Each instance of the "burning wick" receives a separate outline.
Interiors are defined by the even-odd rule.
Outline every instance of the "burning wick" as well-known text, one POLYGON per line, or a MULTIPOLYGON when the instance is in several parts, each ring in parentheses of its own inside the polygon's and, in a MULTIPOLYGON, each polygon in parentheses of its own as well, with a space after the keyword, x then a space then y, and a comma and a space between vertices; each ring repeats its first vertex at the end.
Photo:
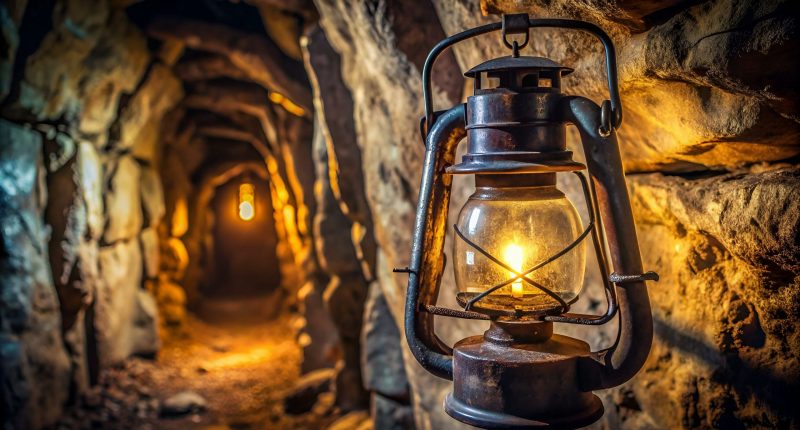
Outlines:
MULTIPOLYGON (((524 269, 522 268, 524 257, 524 253, 523 248, 513 243, 506 246, 503 253, 503 258, 506 264, 511 267, 514 271, 509 271, 510 276, 517 276, 524 269)), ((512 297, 517 298, 522 298, 524 295, 522 280, 515 280, 511 285, 512 297)))

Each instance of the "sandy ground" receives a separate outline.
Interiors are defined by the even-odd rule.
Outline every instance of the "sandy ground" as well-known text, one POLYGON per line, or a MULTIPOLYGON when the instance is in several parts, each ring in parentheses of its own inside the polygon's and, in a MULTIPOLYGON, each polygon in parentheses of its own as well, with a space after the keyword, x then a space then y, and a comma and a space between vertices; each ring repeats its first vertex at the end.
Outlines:
POLYGON ((133 358, 101 374, 100 383, 87 394, 81 397, 56 428, 61 429, 205 429, 210 430, 241 429, 322 429, 337 418, 339 413, 332 407, 332 393, 323 393, 310 413, 299 416, 288 416, 283 411, 283 397, 298 378, 301 355, 288 315, 278 315, 279 304, 274 296, 239 299, 208 300, 191 316, 184 333, 165 340, 156 360, 133 358), (176 417, 164 417, 159 413, 161 402, 175 394, 187 390, 199 394, 207 403, 205 410, 176 417))

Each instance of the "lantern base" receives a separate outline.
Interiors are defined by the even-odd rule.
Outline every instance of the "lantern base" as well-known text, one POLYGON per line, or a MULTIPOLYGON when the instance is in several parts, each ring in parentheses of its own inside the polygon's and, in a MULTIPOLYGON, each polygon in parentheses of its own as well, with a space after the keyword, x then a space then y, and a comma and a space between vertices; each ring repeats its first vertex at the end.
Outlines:
POLYGON ((468 424, 484 428, 553 428, 575 428, 591 424, 603 415, 604 410, 600 399, 592 393, 581 388, 580 373, 581 361, 591 360, 589 344, 580 340, 560 335, 552 335, 552 323, 495 322, 483 336, 472 336, 456 343, 453 350, 453 392, 445 399, 445 410, 451 417, 468 424))
POLYGON ((593 401, 589 408, 571 416, 556 418, 545 418, 538 420, 520 417, 499 412, 472 407, 454 398, 453 393, 449 393, 446 397, 444 403, 444 408, 447 414, 457 420, 472 426, 487 429, 573 429, 588 426, 602 417, 604 413, 604 408, 600 399, 596 395, 592 395, 593 401))

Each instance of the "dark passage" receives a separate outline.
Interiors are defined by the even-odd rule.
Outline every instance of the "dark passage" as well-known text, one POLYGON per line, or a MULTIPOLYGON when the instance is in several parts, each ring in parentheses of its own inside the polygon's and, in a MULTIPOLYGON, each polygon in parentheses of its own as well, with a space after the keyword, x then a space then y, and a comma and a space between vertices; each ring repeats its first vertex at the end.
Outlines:
POLYGON ((277 242, 268 182, 255 176, 240 175, 218 187, 209 209, 209 216, 214 217, 210 240, 213 242, 210 250, 213 254, 213 267, 209 269, 209 275, 202 287, 202 295, 210 297, 239 297, 262 294, 273 291, 280 286, 280 276, 276 253, 277 242), (246 220, 242 219, 239 208, 240 187, 248 184, 253 185, 255 192, 253 218, 246 220))

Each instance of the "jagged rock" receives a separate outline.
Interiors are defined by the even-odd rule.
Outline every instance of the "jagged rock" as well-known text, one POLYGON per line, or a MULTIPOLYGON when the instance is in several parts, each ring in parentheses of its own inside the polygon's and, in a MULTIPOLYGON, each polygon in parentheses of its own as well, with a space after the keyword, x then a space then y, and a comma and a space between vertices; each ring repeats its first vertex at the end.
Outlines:
POLYGON ((14 111, 27 116, 26 112, 38 119, 56 119, 60 117, 77 118, 79 132, 91 137, 99 144, 104 144, 108 128, 115 118, 117 111, 116 107, 122 93, 132 93, 145 70, 149 57, 145 38, 137 28, 127 19, 123 10, 111 8, 108 3, 82 0, 73 2, 68 6, 60 2, 52 11, 53 30, 48 33, 36 51, 27 59, 14 111))
POLYGON ((137 162, 131 157, 126 155, 119 158, 110 174, 110 178, 104 195, 105 199, 105 208, 106 226, 103 238, 104 244, 112 244, 118 241, 134 238, 142 228, 143 220, 141 198, 141 169, 137 162))
POLYGON ((166 326, 179 326, 184 323, 186 316, 186 293, 180 285, 167 281, 159 281, 157 285, 156 298, 158 306, 160 319, 166 326))
POLYGON ((158 349, 155 319, 152 315, 154 306, 147 302, 146 293, 141 295, 142 275, 142 258, 138 240, 119 241, 111 246, 101 248, 99 254, 100 282, 98 283, 94 308, 94 326, 96 333, 98 353, 101 366, 106 366, 117 363, 133 354, 140 353, 148 355, 158 349))
POLYGON ((632 193, 637 204, 637 218, 643 223, 657 222, 683 226, 712 236, 733 255, 753 266, 766 272, 772 277, 784 277, 788 279, 800 271, 800 244, 797 239, 800 228, 800 170, 796 167, 786 167, 759 173, 734 173, 711 177, 707 179, 687 180, 675 176, 651 175, 636 175, 631 182, 632 193))
POLYGON ((373 428, 384 430, 412 430, 416 429, 412 408, 409 404, 399 402, 391 398, 383 396, 377 393, 372 393, 370 414, 372 419, 373 428))
POLYGON ((324 271, 331 275, 355 273, 362 271, 358 260, 351 236, 352 223, 342 212, 340 205, 333 193, 328 172, 328 161, 324 138, 319 131, 314 140, 314 156, 317 169, 317 182, 316 189, 317 211, 314 218, 314 228, 315 246, 320 266, 324 271))
POLYGON ((161 271, 168 275, 173 279, 181 279, 183 276, 189 261, 188 251, 182 240, 175 238, 169 238, 166 242, 161 243, 160 262, 161 271))
POLYGON ((0 44, 4 47, 0 55, 0 102, 4 99, 10 90, 12 79, 14 60, 19 42, 19 37, 17 25, 12 16, 8 7, 4 4, 0 6, 0 44))
MULTIPOLYGON (((410 399, 410 390, 404 366, 402 351, 406 343, 402 342, 399 330, 377 282, 373 282, 369 288, 369 292, 365 308, 365 316, 362 331, 362 369, 365 387, 382 395, 398 399, 410 399)), ((375 428, 385 428, 380 425, 375 428)))
POLYGON ((795 304, 800 298, 797 233, 800 228, 800 208, 797 194, 800 189, 800 169, 790 167, 771 171, 731 174, 691 180, 658 174, 640 175, 631 178, 631 188, 639 230, 639 238, 646 268, 655 268, 662 278, 650 288, 657 337, 646 366, 629 385, 641 411, 627 415, 640 415, 660 426, 706 426, 723 428, 735 425, 754 426, 783 426, 792 423, 790 397, 800 379, 800 337, 793 328, 798 314, 795 304))
POLYGON ((113 145, 115 149, 123 150, 130 149, 135 158, 152 163, 160 156, 158 147, 161 128, 161 122, 167 111, 174 107, 183 95, 183 89, 181 81, 175 77, 168 67, 157 62, 151 68, 143 83, 123 109, 115 127, 118 131, 119 144, 113 145))
POLYGON ((143 225, 146 227, 154 227, 160 223, 165 214, 165 204, 164 193, 161 181, 156 170, 149 167, 143 167, 141 171, 141 200, 143 212, 143 225))
POLYGON ((141 248, 143 263, 143 273, 145 278, 150 279, 156 278, 158 276, 160 267, 159 248, 159 242, 158 233, 154 227, 144 229, 141 233, 139 237, 141 248))
POLYGON ((185 42, 187 47, 228 56, 229 60, 247 74, 250 79, 278 92, 306 110, 311 109, 310 92, 306 87, 307 83, 300 64, 283 55, 273 41, 265 36, 244 33, 238 30, 219 25, 199 21, 177 20, 164 17, 157 20, 148 28, 149 34, 159 39, 177 39, 185 42), (215 34, 215 38, 201 37, 208 34, 215 34))
POLYGON ((303 357, 300 372, 305 373, 324 368, 333 368, 341 355, 339 336, 335 325, 324 307, 322 295, 314 280, 311 280, 298 291, 298 300, 301 305, 302 319, 302 325, 299 329, 298 341, 303 349, 303 357))
POLYGON ((160 348, 161 344, 158 332, 159 322, 158 308, 155 300, 151 294, 147 291, 139 288, 136 293, 135 312, 132 318, 132 335, 133 343, 131 347, 131 355, 136 355, 146 357, 154 357, 160 348))
POLYGON ((334 372, 332 369, 320 369, 307 374, 301 377, 289 391, 284 398, 283 403, 285 413, 292 415, 299 415, 311 411, 320 394, 331 391, 334 372))
POLYGON ((61 321, 58 299, 51 277, 47 253, 47 229, 43 222, 46 191, 41 180, 44 173, 41 136, 35 132, 4 120, 0 120, 0 195, 0 266, 0 322, 0 377, 3 381, 0 397, 4 412, 0 421, 8 428, 37 428, 54 423, 67 399, 70 380, 70 364, 60 334, 61 321))
POLYGON ((77 181, 80 185, 82 197, 85 206, 87 229, 87 237, 95 242, 101 238, 104 227, 103 174, 103 166, 95 148, 91 143, 84 141, 78 142, 77 157, 77 164, 76 168, 79 177, 77 181))
POLYGON ((161 416, 177 416, 204 411, 207 407, 207 402, 202 396, 195 392, 191 391, 183 391, 163 400, 160 405, 159 412, 161 416))
MULTIPOLYGON (((336 0, 316 2, 321 17, 320 24, 331 44, 341 57, 343 80, 352 93, 355 130, 363 162, 364 186, 373 217, 375 237, 380 246, 376 265, 376 273, 398 326, 403 324, 403 301, 406 278, 391 273, 387 268, 407 266, 415 215, 416 191, 425 148, 420 141, 418 126, 422 108, 420 69, 424 54, 438 41, 441 29, 438 21, 429 16, 419 21, 412 31, 407 29, 417 14, 429 8, 416 2, 393 2, 392 10, 406 10, 404 14, 390 16, 386 13, 372 13, 366 5, 345 5, 336 0)), ((429 406, 440 404, 449 384, 427 373, 413 362, 413 357, 406 356, 408 374, 415 400, 415 419, 419 428, 453 428, 455 422, 440 409, 429 406)), ((456 103, 463 87, 463 80, 454 78, 446 72, 433 81, 437 109, 456 103)), ((464 329, 465 324, 454 320, 444 333, 449 342, 472 333, 464 329)), ((455 305, 452 275, 443 281, 441 296, 455 305)), ((457 211, 465 197, 459 187, 454 193, 452 205, 457 211)))
POLYGON ((327 311, 336 325, 342 344, 342 360, 337 365, 336 388, 336 405, 346 411, 355 410, 365 407, 368 402, 368 397, 363 385, 361 371, 361 351, 360 332, 363 320, 363 308, 366 297, 368 285, 360 272, 347 275, 333 276, 325 290, 323 297, 327 311))
MULTIPOLYGON (((317 125, 322 145, 314 151, 320 151, 316 165, 322 168, 318 175, 320 180, 330 184, 330 191, 346 217, 354 224, 360 224, 364 231, 361 240, 354 240, 358 257, 372 270, 375 263, 375 243, 372 231, 372 219, 365 194, 363 170, 347 168, 347 166, 362 166, 361 151, 358 147, 353 119, 353 101, 349 90, 342 79, 340 57, 329 44, 322 29, 315 25, 306 32, 304 48, 306 53, 306 66, 314 91, 314 100, 317 117, 317 125)), ((326 190, 323 200, 330 199, 326 190)), ((327 212, 327 208, 319 213, 327 212)))
POLYGON ((371 430, 379 427, 373 427, 372 422, 366 411, 355 411, 347 414, 338 419, 329 425, 325 430, 371 430))

